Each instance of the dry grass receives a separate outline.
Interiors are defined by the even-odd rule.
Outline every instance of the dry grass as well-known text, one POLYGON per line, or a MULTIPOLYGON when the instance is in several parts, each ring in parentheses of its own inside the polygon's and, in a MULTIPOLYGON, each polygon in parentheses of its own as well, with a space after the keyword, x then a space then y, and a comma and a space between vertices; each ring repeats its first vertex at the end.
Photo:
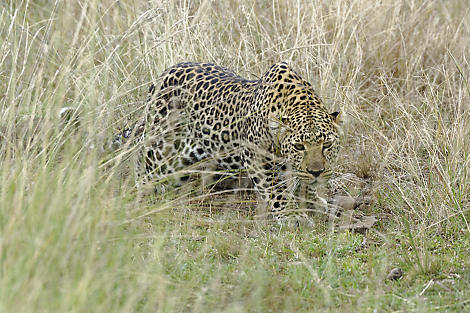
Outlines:
POLYGON ((469 309, 470 201, 470 96, 468 52, 470 48, 470 11, 466 1, 256 1, 8 1, 0 5, 0 312, 248 312, 307 312, 314 311, 369 312, 376 311, 461 312, 469 309), (123 154, 103 154, 98 147, 117 130, 138 117, 149 84, 167 66, 183 60, 208 61, 229 67, 246 77, 256 78, 274 62, 286 60, 310 81, 332 111, 340 109, 347 118, 343 128, 343 145, 338 172, 364 184, 345 183, 342 192, 369 193, 375 200, 365 213, 377 215, 379 222, 368 234, 334 233, 319 220, 314 230, 273 229, 264 223, 252 221, 252 215, 235 202, 215 211, 212 200, 192 200, 179 210, 135 192, 132 174, 122 167, 123 154), (81 111, 81 124, 73 131, 57 119, 58 111, 68 105, 81 111), (396 283, 385 279, 391 267, 400 266, 406 275, 396 283))

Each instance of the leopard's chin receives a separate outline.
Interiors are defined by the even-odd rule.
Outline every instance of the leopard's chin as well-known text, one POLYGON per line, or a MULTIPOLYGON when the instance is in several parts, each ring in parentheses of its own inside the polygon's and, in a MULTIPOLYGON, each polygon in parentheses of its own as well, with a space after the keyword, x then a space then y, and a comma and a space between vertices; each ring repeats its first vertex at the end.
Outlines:
POLYGON ((296 174, 296 175, 300 180, 310 184, 323 184, 327 182, 328 181, 328 177, 323 177, 322 175, 318 176, 315 176, 309 173, 305 172, 298 171, 296 174))
POLYGON ((318 180, 318 177, 316 177, 309 173, 301 171, 297 171, 296 176, 300 179, 304 181, 315 182, 318 180))

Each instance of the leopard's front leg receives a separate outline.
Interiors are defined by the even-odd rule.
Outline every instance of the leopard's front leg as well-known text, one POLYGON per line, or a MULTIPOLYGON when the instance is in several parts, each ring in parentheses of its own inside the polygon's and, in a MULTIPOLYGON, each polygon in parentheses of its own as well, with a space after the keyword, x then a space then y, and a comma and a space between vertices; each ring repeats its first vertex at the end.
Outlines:
POLYGON ((328 206, 326 198, 326 193, 325 186, 317 182, 307 181, 302 181, 301 185, 298 189, 296 193, 298 199, 300 203, 301 208, 310 212, 323 213, 327 212, 328 206))
POLYGON ((311 225, 310 220, 305 212, 300 209, 295 196, 295 191, 297 188, 298 180, 290 175, 287 167, 284 161, 276 156, 263 154, 248 150, 245 154, 246 164, 249 171, 249 175, 253 182, 260 199, 264 206, 272 217, 282 223, 286 222, 293 225, 306 224, 311 225))

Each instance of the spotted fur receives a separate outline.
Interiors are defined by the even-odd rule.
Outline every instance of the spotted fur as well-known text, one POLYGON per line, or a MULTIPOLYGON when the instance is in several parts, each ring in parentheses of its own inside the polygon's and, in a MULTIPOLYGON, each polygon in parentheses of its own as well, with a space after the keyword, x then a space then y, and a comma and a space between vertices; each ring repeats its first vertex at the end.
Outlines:
POLYGON ((226 173, 243 169, 247 171, 262 201, 276 218, 299 213, 299 205, 295 195, 302 183, 306 186, 307 194, 313 201, 317 198, 315 190, 318 183, 324 183, 331 174, 331 166, 337 158, 339 145, 338 134, 339 112, 329 113, 311 85, 291 69, 284 61, 274 65, 257 80, 248 80, 227 69, 212 64, 198 63, 180 63, 169 68, 160 76, 160 86, 150 85, 146 117, 133 131, 136 141, 143 143, 136 171, 143 181, 167 181, 171 175, 174 184, 184 184, 191 177, 181 169, 195 168, 202 163, 207 168, 221 169, 226 173))

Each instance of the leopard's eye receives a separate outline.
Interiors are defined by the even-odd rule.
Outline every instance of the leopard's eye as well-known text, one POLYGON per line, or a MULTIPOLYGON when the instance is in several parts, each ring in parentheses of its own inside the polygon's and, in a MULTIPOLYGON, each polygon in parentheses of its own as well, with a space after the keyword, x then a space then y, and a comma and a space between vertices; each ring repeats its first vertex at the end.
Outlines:
POLYGON ((301 151, 305 150, 305 146, 303 144, 297 143, 299 144, 294 144, 294 148, 297 150, 301 151))

